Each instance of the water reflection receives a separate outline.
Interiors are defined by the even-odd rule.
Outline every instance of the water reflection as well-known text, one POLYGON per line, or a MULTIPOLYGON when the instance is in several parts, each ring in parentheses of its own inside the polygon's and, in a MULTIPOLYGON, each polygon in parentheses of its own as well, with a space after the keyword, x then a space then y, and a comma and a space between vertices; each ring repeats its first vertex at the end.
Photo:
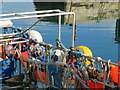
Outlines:
POLYGON ((120 42, 118 45, 118 61, 120 61, 120 42))
MULTIPOLYGON (((102 3, 98 2, 34 2, 35 7, 36 11, 41 10, 55 9, 59 9, 68 12, 75 12, 76 16, 77 35, 77 41, 75 44, 76 46, 80 45, 84 45, 89 47, 92 50, 95 57, 99 56, 103 58, 104 59, 110 59, 114 62, 116 62, 118 61, 118 57, 119 55, 117 51, 118 47, 117 45, 112 42, 114 42, 113 39, 114 37, 114 40, 118 40, 118 37, 116 37, 118 32, 114 35, 116 24, 116 19, 120 18, 119 17, 119 3, 117 2, 100 2, 102 3)), ((67 31, 63 33, 62 32, 62 37, 66 37, 66 39, 62 38, 64 45, 67 46, 69 45, 69 39, 71 34, 67 34, 69 33, 69 31, 65 29, 67 31), (67 38, 68 36, 68 40, 67 38)), ((65 24, 70 24, 72 21, 72 17, 68 15, 62 17, 62 23, 65 24)), ((58 21, 56 17, 55 18, 51 17, 53 18, 45 18, 44 20, 46 21, 53 22, 57 23, 58 21)), ((61 27, 67 27, 67 25, 63 26, 61 27)), ((49 41, 47 37, 47 41, 49 41)), ((50 31, 46 32, 49 33, 49 32, 50 31)), ((120 45, 119 48, 120 49, 120 45)), ((120 50, 118 51, 120 52, 120 50)))
MULTIPOLYGON (((59 9, 63 11, 65 10, 64 6, 65 7, 63 2, 34 2, 34 4, 36 8, 35 7, 36 11, 45 10, 59 9)), ((54 22, 58 23, 58 17, 46 17, 48 18, 45 18, 42 20, 54 22)), ((64 21, 64 17, 62 15, 62 24, 64 21)))
MULTIPOLYGON (((118 7, 119 3, 117 2, 100 2, 102 3, 98 2, 34 2, 35 7, 36 5, 36 10, 57 9, 58 9, 68 12, 72 11, 76 13, 76 22, 81 22, 96 21, 98 22, 102 20, 113 19, 117 19, 118 17, 118 11, 119 11, 118 7)), ((65 16, 63 22, 64 20, 64 24, 71 23, 72 21, 72 17, 68 15, 69 16, 65 16)), ((54 22, 58 21, 54 18, 50 18, 49 20, 54 22)))
POLYGON ((117 19, 116 22, 116 32, 115 30, 116 34, 115 35, 115 39, 116 43, 119 43, 120 45, 120 19, 117 19))
MULTIPOLYGON (((78 3, 72 3, 54 2, 50 3, 46 2, 45 3, 41 2, 37 2, 33 4, 34 3, 20 2, 22 3, 16 2, 12 3, 5 3, 1 6, 3 7, 2 12, 4 13, 25 12, 37 10, 52 9, 60 9, 66 11, 72 10, 70 11, 75 11, 77 19, 76 19, 78 23, 76 24, 77 26, 77 41, 75 44, 75 46, 82 45, 88 46, 93 52, 93 53, 95 57, 99 56, 106 60, 109 59, 114 60, 112 61, 117 62, 118 60, 118 46, 117 44, 113 44, 113 39, 115 39, 115 33, 114 35, 115 30, 116 22, 115 24, 117 17, 118 19, 118 3, 97 3, 99 4, 91 3, 82 3, 84 2, 78 3), (100 7, 102 7, 105 6, 102 9, 101 14, 103 15, 98 15, 97 11, 98 12, 100 13, 100 7), (93 21, 98 22, 100 23, 88 23, 89 21, 91 22, 93 21), (115 19, 113 20, 106 20, 108 19, 115 19), (72 7, 69 6, 72 4, 72 7), (21 7, 25 7, 26 8, 21 8, 21 7), (112 12, 114 13, 109 13, 112 12), (104 14, 104 19, 103 17, 104 14), (91 16, 93 17, 88 17, 91 16), (106 15, 105 13, 106 11, 106 15)), ((42 34, 45 42, 50 44, 55 45, 55 42, 57 35, 56 36, 57 30, 58 28, 56 24, 52 23, 53 22, 57 23, 57 19, 55 18, 47 18, 43 20, 48 20, 48 22, 41 22, 31 29, 37 30, 42 34)), ((71 45, 71 36, 69 35, 72 35, 70 31, 69 30, 71 27, 67 25, 62 25, 62 34, 61 32, 62 37, 61 39, 66 47, 67 46, 69 48, 68 44, 69 45, 71 45)), ((34 23, 37 19, 35 18, 32 19, 18 20, 13 21, 14 25, 17 27, 22 27, 23 29, 27 28, 34 23)), ((66 16, 63 20, 64 23, 70 21, 68 18, 68 16, 66 16)), ((120 44, 119 46, 119 52, 120 50, 120 44)))
POLYGON ((118 59, 120 62, 120 19, 117 19, 116 22, 116 31, 114 32, 116 32, 115 36, 115 40, 118 45, 118 59))

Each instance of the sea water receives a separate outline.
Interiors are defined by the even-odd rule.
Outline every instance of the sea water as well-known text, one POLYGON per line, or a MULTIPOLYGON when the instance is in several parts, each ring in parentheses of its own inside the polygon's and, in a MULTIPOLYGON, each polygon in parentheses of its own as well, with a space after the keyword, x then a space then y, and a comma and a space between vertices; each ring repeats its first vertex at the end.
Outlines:
MULTIPOLYGON (((77 22, 76 25, 76 29, 77 33, 76 36, 75 47, 78 46, 86 46, 90 48, 92 50, 94 58, 95 57, 100 57, 105 60, 111 59, 112 62, 118 62, 118 44, 113 43, 115 42, 116 24, 116 20, 115 18, 111 18, 109 19, 104 19, 97 21, 85 21, 77 22)), ((37 25, 32 28, 32 30, 36 30, 40 32, 42 35, 45 42, 48 43, 52 44, 54 46, 56 45, 55 41, 57 38, 57 34, 58 26, 56 22, 54 21, 46 20, 40 21, 37 25)), ((35 11, 40 9, 38 8, 42 9, 40 8, 45 9, 42 7, 46 5, 41 5, 40 3, 39 7, 36 6, 35 6, 36 4, 32 2, 4 2, 2 5, 2 13, 6 14, 9 13, 26 12, 31 11, 35 11)), ((71 28, 73 27, 69 25, 71 24, 62 25, 61 41, 62 41, 64 45, 68 48, 71 46, 71 39, 72 33, 71 28)), ((14 26, 19 27, 23 27, 21 28, 25 29, 29 27, 39 19, 37 18, 33 18, 31 19, 17 20, 13 20, 14 26)), ((50 9, 49 7, 48 9, 50 9)), ((74 10, 73 11, 74 13, 74 10)))

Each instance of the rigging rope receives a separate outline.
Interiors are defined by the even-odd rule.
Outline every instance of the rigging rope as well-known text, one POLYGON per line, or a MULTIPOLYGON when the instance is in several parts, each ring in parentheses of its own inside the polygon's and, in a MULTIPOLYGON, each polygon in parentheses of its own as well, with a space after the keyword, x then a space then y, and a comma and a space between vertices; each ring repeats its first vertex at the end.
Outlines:
POLYGON ((16 35, 25 33, 35 25, 42 20, 42 19, 46 16, 42 17, 36 22, 31 26, 22 32, 18 33, 6 34, 0 34, 0 37, 4 37, 16 35))

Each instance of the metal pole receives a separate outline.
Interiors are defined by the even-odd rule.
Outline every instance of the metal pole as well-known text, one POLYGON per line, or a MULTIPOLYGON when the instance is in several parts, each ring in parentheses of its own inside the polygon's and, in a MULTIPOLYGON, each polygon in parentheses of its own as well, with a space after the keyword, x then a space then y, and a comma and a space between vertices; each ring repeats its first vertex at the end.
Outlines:
POLYGON ((22 38, 18 37, 20 38, 16 38, 6 39, 1 39, 0 42, 8 41, 13 40, 23 39, 25 38, 22 38))
MULTIPOLYGON (((95 57, 88 56, 86 55, 82 55, 83 57, 90 58, 94 60, 99 61, 106 63, 107 63, 108 61, 100 59, 99 60, 95 57)), ((112 62, 108 62, 111 64, 117 66, 119 66, 120 68, 120 65, 112 62)))
POLYGON ((0 44, 0 47, 2 45, 6 46, 7 45, 14 44, 24 43, 30 41, 28 40, 24 40, 24 41, 12 42, 6 44, 6 45, 2 44, 0 44))
POLYGON ((19 60, 19 74, 21 74, 21 60, 19 60))
POLYGON ((17 16, 6 18, 0 18, 0 21, 13 20, 14 20, 18 19, 16 20, 21 19, 26 19, 31 18, 44 17, 55 16, 62 15, 75 14, 72 12, 62 12, 60 13, 56 13, 48 14, 36 15, 32 15, 20 16, 22 17, 19 16, 15 17, 17 16))
POLYGON ((17 13, 5 14, 1 14, 0 17, 11 16, 16 16, 19 15, 17 16, 22 15, 35 14, 40 13, 38 14, 43 13, 49 13, 56 12, 60 12, 60 10, 46 10, 42 11, 37 11, 27 12, 17 13))
POLYGON ((61 38, 61 15, 59 15, 59 19, 58 32, 58 40, 62 39, 61 38))
POLYGON ((73 13, 73 22, 72 35, 72 48, 74 48, 74 40, 75 34, 74 36, 75 32, 75 13, 73 13))

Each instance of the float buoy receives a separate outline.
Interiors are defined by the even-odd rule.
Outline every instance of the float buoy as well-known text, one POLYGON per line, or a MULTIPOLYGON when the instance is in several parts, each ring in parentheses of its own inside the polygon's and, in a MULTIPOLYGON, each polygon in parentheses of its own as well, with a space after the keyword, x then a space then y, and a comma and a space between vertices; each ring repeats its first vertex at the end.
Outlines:
MULTIPOLYGON (((88 47, 84 46, 78 46, 74 48, 76 49, 74 50, 79 50, 79 52, 81 52, 85 55, 93 57, 91 56, 93 56, 92 52, 88 47)), ((88 57, 86 60, 86 66, 88 66, 91 62, 87 59, 89 59, 88 57)))
POLYGON ((43 42, 43 40, 42 36, 39 32, 34 30, 30 30, 28 33, 29 37, 29 39, 35 40, 36 39, 38 43, 41 42, 43 42))
POLYGON ((53 51, 52 54, 52 58, 50 58, 54 61, 52 62, 59 61, 57 62, 62 62, 66 63, 66 59, 64 58, 65 56, 64 52, 61 50, 57 49, 53 51))

